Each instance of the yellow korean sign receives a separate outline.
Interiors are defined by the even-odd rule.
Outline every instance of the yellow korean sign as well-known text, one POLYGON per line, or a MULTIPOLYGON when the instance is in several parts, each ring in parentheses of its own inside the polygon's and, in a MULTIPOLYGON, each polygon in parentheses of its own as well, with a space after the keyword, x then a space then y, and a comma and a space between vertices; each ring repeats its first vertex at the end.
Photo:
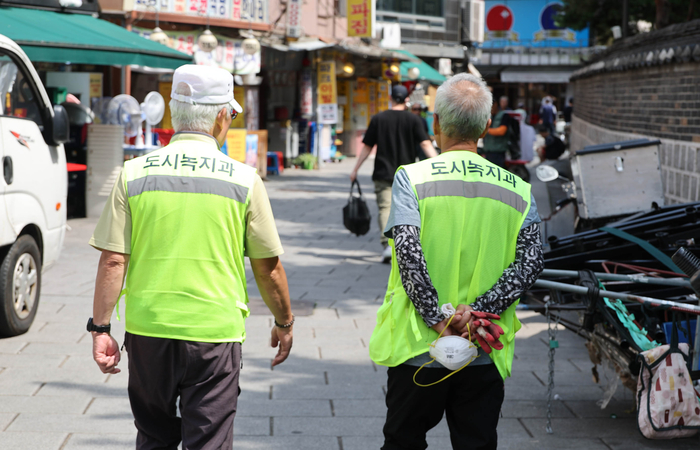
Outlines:
POLYGON ((353 98, 353 103, 365 103, 365 104, 369 102, 369 93, 368 78, 360 77, 356 79, 355 88, 353 98))
POLYGON ((338 117, 337 93, 335 67, 335 61, 321 61, 318 66, 318 119, 319 123, 328 124, 332 124, 337 123, 338 117))
POLYGON ((372 37, 372 0, 347 0, 347 20, 348 28, 347 32, 348 36, 363 37, 372 37))
POLYGON ((389 109, 390 90, 391 82, 383 80, 377 82, 377 112, 381 112, 389 109))
POLYGON ((371 79, 368 83, 369 100, 368 105, 368 109, 370 118, 378 113, 377 102, 377 82, 372 80, 371 79))

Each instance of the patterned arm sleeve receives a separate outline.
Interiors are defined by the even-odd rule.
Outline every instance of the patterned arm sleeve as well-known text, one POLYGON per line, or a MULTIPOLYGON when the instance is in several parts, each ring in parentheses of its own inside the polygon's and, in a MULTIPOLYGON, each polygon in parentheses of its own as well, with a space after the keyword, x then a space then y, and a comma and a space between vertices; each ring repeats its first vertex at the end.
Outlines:
POLYGON ((438 305, 438 294, 431 281, 420 241, 418 227, 409 225, 396 225, 393 229, 397 261, 403 286, 408 296, 428 327, 432 326, 440 322, 445 318, 438 305))
POLYGON ((515 261, 506 268, 496 284, 484 294, 478 297, 474 303, 470 305, 474 310, 496 314, 500 314, 516 301, 537 279, 544 268, 544 263, 539 224, 534 224, 521 230, 517 239, 515 261))

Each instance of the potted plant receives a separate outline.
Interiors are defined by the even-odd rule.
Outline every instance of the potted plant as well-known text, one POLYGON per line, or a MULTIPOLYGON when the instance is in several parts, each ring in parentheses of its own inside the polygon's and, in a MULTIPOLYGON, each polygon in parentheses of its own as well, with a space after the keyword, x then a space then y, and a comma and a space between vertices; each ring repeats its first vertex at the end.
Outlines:
POLYGON ((310 153, 303 153, 293 160, 293 164, 302 167, 303 169, 310 170, 314 168, 317 158, 310 153))

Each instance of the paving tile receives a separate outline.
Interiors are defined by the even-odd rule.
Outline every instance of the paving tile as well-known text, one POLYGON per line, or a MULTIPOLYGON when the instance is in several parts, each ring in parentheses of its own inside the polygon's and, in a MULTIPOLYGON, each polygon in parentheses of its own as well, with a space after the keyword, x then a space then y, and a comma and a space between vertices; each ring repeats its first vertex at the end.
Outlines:
POLYGON ((133 449, 136 441, 136 429, 134 428, 132 434, 116 434, 94 433, 73 433, 63 449, 66 450, 122 450, 133 449))
POLYGON ((365 399, 361 400, 343 399, 336 399, 332 400, 335 417, 375 417, 383 419, 386 417, 387 409, 384 399, 365 399))
POLYGON ((337 436, 382 436, 383 421, 376 418, 345 417, 341 418, 337 417, 331 418, 317 418, 310 420, 305 418, 287 417, 275 417, 274 422, 274 432, 275 436, 290 435, 337 436))
MULTIPOLYGON (((565 418, 552 418, 552 428, 554 431, 554 435, 565 437, 569 439, 588 438, 592 436, 599 438, 613 437, 618 438, 632 438, 638 435, 638 431, 635 419, 615 419, 609 418, 605 419, 565 418)), ((521 421, 535 438, 545 438, 547 434, 545 429, 546 423, 545 419, 528 418, 521 421)))
POLYGON ((236 417, 234 421, 234 436, 269 436, 271 428, 269 417, 236 417))
POLYGON ((322 417, 331 417, 331 406, 329 400, 302 400, 298 399, 292 400, 266 400, 258 399, 254 400, 249 397, 241 397, 238 402, 238 408, 236 417, 322 417))
POLYGON ((83 433, 93 433, 99 429, 101 433, 110 434, 133 434, 135 429, 131 418, 106 416, 66 414, 21 413, 11 424, 6 431, 15 431, 20 432, 29 431, 83 433))
POLYGON ((0 413, 33 413, 56 414, 82 414, 92 399, 86 396, 58 397, 24 396, 14 395, 2 395, 0 398, 0 413))
MULTIPOLYGON (((325 436, 264 436, 259 437, 255 436, 246 436, 234 435, 234 448, 244 450, 288 450, 292 449, 315 450, 340 450, 337 437, 325 436)), ((349 450, 346 446, 341 450, 349 450)))
POLYGON ((24 449, 59 450, 66 439, 69 433, 61 432, 56 432, 52 433, 44 432, 8 432, 0 433, 0 448, 5 449, 24 449))

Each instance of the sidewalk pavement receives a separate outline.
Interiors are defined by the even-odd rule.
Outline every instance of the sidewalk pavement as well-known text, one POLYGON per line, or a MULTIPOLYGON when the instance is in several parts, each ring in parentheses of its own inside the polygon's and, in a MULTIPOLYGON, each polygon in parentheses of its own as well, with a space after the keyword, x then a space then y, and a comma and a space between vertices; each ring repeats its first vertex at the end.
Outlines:
MULTIPOLYGON (((248 339, 243 347, 242 392, 235 424, 235 449, 363 450, 380 448, 385 412, 386 369, 370 362, 367 347, 375 321, 376 310, 382 302, 390 266, 381 264, 377 224, 363 237, 352 236, 342 227, 341 212, 349 191, 348 175, 355 161, 328 165, 321 171, 290 170, 266 183, 286 254, 281 257, 288 274, 292 301, 297 318, 292 356, 272 371, 269 364, 276 351, 268 346, 272 318, 264 307, 250 272, 248 285, 253 307, 247 326, 248 339)), ((127 397, 126 352, 120 365, 123 373, 103 376, 91 359, 91 339, 84 326, 92 311, 92 296, 99 253, 86 245, 97 219, 70 220, 64 250, 58 263, 44 273, 41 302, 35 322, 26 335, 0 340, 0 449, 78 450, 133 448, 136 433, 127 397)), ((553 403, 553 435, 546 435, 547 325, 541 315, 522 312, 523 329, 518 333, 513 377, 506 381, 506 397, 499 426, 499 449, 698 449, 698 439, 666 442, 646 441, 636 429, 633 394, 620 386, 606 410, 600 410, 595 404, 603 395, 603 387, 591 382, 591 365, 582 339, 567 331, 560 331, 555 370, 555 392, 560 399, 553 403)), ((430 448, 450 449, 448 429, 444 421, 428 433, 430 448)), ((377 214, 370 177, 371 161, 362 168, 360 179, 374 219, 377 214)), ((112 317, 113 335, 123 342, 123 324, 112 317)))

